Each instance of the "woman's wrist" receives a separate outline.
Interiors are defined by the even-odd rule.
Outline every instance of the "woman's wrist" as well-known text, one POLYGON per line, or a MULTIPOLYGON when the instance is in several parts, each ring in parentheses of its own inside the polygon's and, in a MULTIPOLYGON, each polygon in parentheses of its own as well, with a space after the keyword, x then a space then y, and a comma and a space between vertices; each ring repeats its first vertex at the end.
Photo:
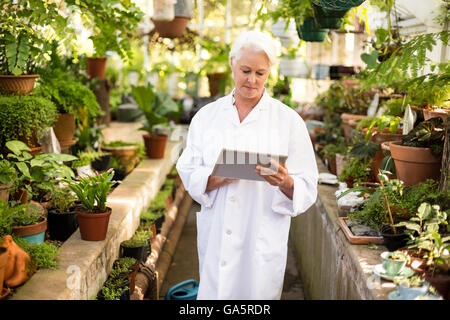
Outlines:
POLYGON ((280 191, 281 191, 290 199, 294 198, 293 197, 294 186, 294 182, 293 178, 289 175, 286 176, 286 177, 279 186, 280 191))

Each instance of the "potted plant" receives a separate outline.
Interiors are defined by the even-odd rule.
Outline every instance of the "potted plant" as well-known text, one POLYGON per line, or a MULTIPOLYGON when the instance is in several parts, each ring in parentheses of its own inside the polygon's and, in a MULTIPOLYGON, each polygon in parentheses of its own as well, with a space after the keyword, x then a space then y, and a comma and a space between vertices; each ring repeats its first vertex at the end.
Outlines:
POLYGON ((50 101, 42 97, 32 96, 0 96, 0 123, 2 124, 0 128, 0 150, 4 148, 7 141, 14 140, 20 140, 26 143, 31 148, 33 154, 41 151, 42 149, 37 141, 43 136, 44 129, 52 126, 57 116, 57 110, 55 105, 50 101))
POLYGON ((138 143, 130 143, 119 140, 115 140, 105 144, 101 147, 103 151, 109 152, 115 158, 118 163, 126 168, 126 174, 130 173, 134 168, 139 161, 138 153, 139 149, 138 143))
POLYGON ((68 183, 68 186, 76 195, 81 204, 80 206, 76 206, 75 211, 78 217, 78 222, 82 240, 90 241, 101 241, 105 239, 108 230, 109 218, 111 214, 111 208, 106 206, 107 196, 110 189, 116 182, 112 180, 114 173, 114 169, 110 169, 102 173, 97 173, 83 177, 78 177, 75 179, 63 179, 64 182, 68 183))
MULTIPOLYGON (((155 29, 158 33, 160 37, 171 38, 171 39, 181 37, 184 33, 186 29, 187 25, 189 21, 192 17, 192 0, 178 0, 174 6, 174 17, 168 20, 164 19, 165 20, 151 18, 155 26, 155 29)), ((156 2, 168 2, 163 0, 158 0, 154 2, 154 6, 158 7, 158 5, 161 6, 156 2)))
POLYGON ((310 75, 310 69, 303 58, 298 55, 298 48, 288 48, 287 53, 283 53, 280 58, 279 65, 279 69, 280 73, 286 77, 304 78, 308 78, 310 75))
POLYGON ((78 220, 74 209, 75 207, 76 198, 70 190, 69 188, 62 188, 56 185, 51 196, 52 209, 48 210, 48 226, 49 236, 51 240, 65 241, 75 232, 78 227, 78 220))
POLYGON ((120 0, 111 0, 106 7, 103 2, 99 0, 91 0, 87 6, 75 0, 71 0, 66 3, 71 6, 76 6, 84 17, 83 21, 88 28, 92 30, 92 35, 88 38, 92 41, 95 54, 91 57, 87 58, 87 69, 90 79, 95 78, 104 79, 106 68, 106 52, 109 50, 116 52, 123 60, 132 59, 131 41, 134 37, 138 24, 141 20, 144 14, 133 2, 120 0))
POLYGON ((25 239, 31 243, 44 243, 45 233, 47 229, 47 219, 42 216, 42 212, 32 204, 22 204, 13 208, 12 221, 12 234, 21 237, 25 239))
POLYGON ((113 270, 107 280, 106 280, 97 296, 97 300, 130 300, 130 279, 126 277, 120 277, 117 272, 113 270))
POLYGON ((409 221, 400 223, 397 225, 406 227, 408 230, 406 231, 409 236, 409 248, 415 248, 422 252, 421 256, 425 258, 426 262, 421 271, 425 279, 433 285, 442 296, 448 299, 450 284, 450 277, 448 273, 450 265, 450 258, 448 252, 450 248, 450 236, 442 236, 442 227, 446 227, 447 223, 447 213, 441 209, 439 205, 432 205, 424 201, 418 209, 416 216, 411 218, 409 221))
POLYGON ((113 267, 113 277, 125 278, 129 279, 129 293, 132 294, 135 288, 135 280, 139 267, 139 260, 131 257, 122 257, 114 262, 113 267))
POLYGON ((151 236, 151 231, 147 230, 137 230, 135 234, 131 239, 124 241, 120 244, 120 257, 129 257, 145 262, 147 258, 151 251, 151 246, 150 242, 151 236))
POLYGON ((323 159, 326 159, 329 166, 330 171, 332 174, 337 175, 336 164, 336 154, 344 154, 347 148, 344 140, 341 136, 337 143, 332 143, 325 145, 325 147, 320 151, 320 155, 321 155, 323 159))
MULTIPOLYGON (((92 173, 92 169, 91 165, 94 161, 99 160, 100 168, 108 167, 104 170, 96 170, 99 171, 104 171, 109 169, 109 163, 107 153, 94 151, 79 151, 77 154, 78 159, 72 162, 72 169, 80 176, 84 176, 89 173, 92 173), (101 165, 102 161, 102 157, 108 159, 103 161, 107 163, 105 165, 101 165)), ((99 168, 98 166, 95 167, 99 168)))
POLYGON ((344 9, 338 8, 329 8, 316 4, 313 0, 312 6, 314 13, 314 19, 318 27, 326 29, 339 29, 343 26, 344 18, 347 14, 348 16, 349 9, 345 8, 344 9))
POLYGON ((5 159, 3 159, 3 155, 0 154, 0 201, 8 202, 10 189, 12 188, 18 177, 17 172, 14 167, 12 163, 5 159))
POLYGON ((438 117, 420 123, 411 130, 402 141, 394 141, 389 143, 389 149, 394 160, 398 179, 402 180, 407 185, 413 185, 423 181, 429 178, 439 180, 440 176, 441 162, 444 143, 444 130, 438 127, 442 124, 442 118, 438 117))
POLYGON ((229 64, 229 56, 230 46, 219 41, 205 37, 200 40, 200 45, 210 54, 208 59, 203 60, 200 73, 207 76, 209 85, 210 95, 212 97, 225 93, 227 88, 232 85, 231 68, 229 64))
POLYGON ((168 123, 166 115, 169 112, 178 110, 178 106, 167 93, 161 92, 155 92, 152 85, 148 84, 147 86, 132 87, 132 91, 139 107, 143 112, 147 121, 145 125, 139 129, 147 132, 143 137, 148 157, 154 159, 160 159, 164 157, 166 143, 168 136, 162 134, 156 130, 154 130, 154 127, 159 124, 166 124, 168 123))

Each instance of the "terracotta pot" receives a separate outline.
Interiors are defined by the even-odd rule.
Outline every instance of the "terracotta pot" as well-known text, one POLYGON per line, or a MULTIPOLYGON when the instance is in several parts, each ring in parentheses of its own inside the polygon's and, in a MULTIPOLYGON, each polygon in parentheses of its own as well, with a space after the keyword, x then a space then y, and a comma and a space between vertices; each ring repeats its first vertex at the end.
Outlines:
POLYGON ((18 236, 25 238, 28 242, 33 243, 42 243, 44 240, 45 236, 45 232, 47 229, 47 219, 45 218, 40 222, 36 224, 24 226, 13 226, 12 230, 12 234, 18 236))
POLYGON ((12 184, 12 182, 11 182, 7 184, 0 184, 0 201, 7 202, 8 202, 9 198, 9 188, 11 188, 12 184))
POLYGON ((102 147, 102 150, 111 153, 112 156, 116 158, 119 164, 126 167, 126 174, 130 173, 135 166, 139 161, 139 159, 137 155, 139 150, 139 146, 135 145, 131 146, 111 147, 102 147))
POLYGON ((425 109, 427 108, 421 110, 423 110, 424 119, 425 121, 435 117, 441 117, 444 121, 445 122, 447 118, 450 114, 450 109, 443 109, 439 108, 433 109, 425 109))
POLYGON ((399 180, 403 181, 405 185, 415 185, 421 182, 423 182, 430 178, 436 180, 440 180, 440 172, 442 155, 438 156, 432 154, 430 148, 425 148, 402 146, 400 141, 389 142, 390 151, 395 164, 397 177, 399 180))
POLYGON ((104 79, 105 77, 107 58, 105 57, 95 57, 97 58, 91 57, 86 58, 87 71, 89 78, 89 79, 96 78, 100 79, 104 79))
POLYGON ((143 135, 144 142, 146 149, 147 156, 152 159, 162 159, 164 156, 166 144, 168 137, 169 136, 161 135, 151 135, 147 133, 143 135))
POLYGON ((450 275, 444 274, 435 273, 433 276, 432 273, 427 271, 424 275, 425 280, 429 282, 443 298, 443 299, 447 300, 449 299, 450 289, 450 275))
POLYGON ((107 233, 110 215, 111 215, 112 209, 106 206, 106 212, 102 213, 87 213, 83 207, 79 206, 75 210, 78 217, 78 221, 81 237, 83 240, 90 241, 100 241, 105 240, 107 233))
POLYGON ((336 175, 336 158, 334 158, 328 157, 327 160, 328 158, 328 163, 330 167, 330 172, 335 175, 336 175))
POLYGON ((27 95, 33 91, 35 83, 35 81, 40 75, 0 75, 0 92, 4 94, 27 95))
POLYGON ((8 252, 8 258, 5 269, 4 274, 4 284, 9 287, 16 287, 22 284, 28 280, 31 274, 35 273, 36 267, 31 265, 31 259, 29 255, 21 248, 15 243, 11 235, 7 235, 0 239, 0 247, 7 248, 8 252))
POLYGON ((3 291, 3 287, 5 271, 8 260, 9 254, 7 248, 0 247, 0 299, 5 294, 3 291))
POLYGON ((210 74, 207 74, 208 82, 209 84, 210 96, 213 97, 219 94, 221 90, 220 89, 220 81, 226 77, 226 73, 214 73, 210 74))
POLYGON ((62 145, 67 145, 67 143, 71 143, 73 141, 75 130, 75 115, 73 114, 63 113, 64 114, 60 114, 58 118, 53 127, 56 136, 61 146, 62 145))
POLYGON ((159 33, 160 37, 171 38, 171 39, 181 37, 184 33, 186 29, 188 23, 191 18, 189 16, 181 15, 175 15, 174 20, 170 21, 158 21, 151 19, 155 26, 155 30, 159 33))
POLYGON ((342 113, 341 115, 343 130, 344 128, 344 135, 346 140, 348 141, 351 139, 352 135, 352 130, 353 130, 350 124, 350 120, 357 120, 366 118, 369 116, 363 115, 357 115, 346 113, 342 113))

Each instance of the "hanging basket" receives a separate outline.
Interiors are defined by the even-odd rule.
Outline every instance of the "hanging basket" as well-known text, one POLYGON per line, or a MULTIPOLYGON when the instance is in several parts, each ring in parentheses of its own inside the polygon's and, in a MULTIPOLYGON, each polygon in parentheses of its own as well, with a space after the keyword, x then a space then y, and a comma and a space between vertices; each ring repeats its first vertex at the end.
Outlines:
POLYGON ((305 19, 303 24, 301 26, 299 18, 296 18, 296 22, 297 30, 299 37, 305 41, 310 42, 323 42, 329 30, 328 29, 318 28, 314 19, 315 18, 309 18, 305 19))
POLYGON ((349 9, 337 10, 332 9, 328 9, 312 3, 314 14, 314 18, 316 23, 318 27, 322 28, 335 29, 339 29, 343 26, 344 17, 349 9))
POLYGON ((365 0, 311 0, 312 3, 320 6, 327 9, 341 10, 345 9, 349 9, 353 7, 356 7, 362 4, 365 0))
POLYGON ((161 37, 165 38, 169 38, 171 39, 181 37, 184 33, 186 29, 188 22, 191 18, 188 16, 178 15, 171 21, 159 21, 153 20, 154 26, 155 24, 155 29, 161 37))
POLYGON ((284 75, 285 76, 299 78, 308 78, 309 74, 309 69, 307 65, 303 60, 302 58, 291 59, 285 58, 280 58, 280 62, 279 67, 280 73, 284 75))

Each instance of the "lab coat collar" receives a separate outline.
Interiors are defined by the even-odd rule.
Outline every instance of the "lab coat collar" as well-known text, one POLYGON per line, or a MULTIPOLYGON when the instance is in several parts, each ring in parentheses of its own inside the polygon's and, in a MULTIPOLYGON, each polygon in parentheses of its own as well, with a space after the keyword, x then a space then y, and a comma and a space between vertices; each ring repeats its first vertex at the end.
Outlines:
MULTIPOLYGON (((261 110, 265 110, 267 109, 267 105, 266 100, 268 99, 268 95, 266 89, 264 88, 263 96, 261 98, 257 104, 254 108, 254 109, 257 108, 261 110)), ((235 87, 230 94, 224 99, 224 103, 223 106, 224 110, 232 109, 233 107, 233 96, 235 91, 235 87)))

